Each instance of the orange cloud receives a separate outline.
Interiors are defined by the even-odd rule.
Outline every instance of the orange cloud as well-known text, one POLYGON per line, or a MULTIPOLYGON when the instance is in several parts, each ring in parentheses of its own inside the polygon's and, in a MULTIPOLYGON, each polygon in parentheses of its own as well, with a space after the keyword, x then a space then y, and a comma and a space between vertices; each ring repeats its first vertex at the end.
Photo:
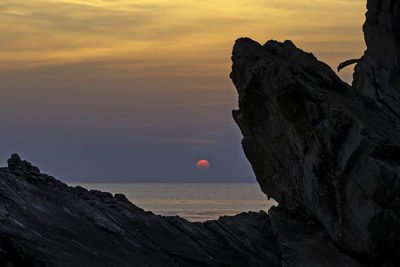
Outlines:
POLYGON ((0 4, 1 33, 0 40, 0 69, 17 69, 32 68, 50 65, 59 65, 97 60, 104 61, 121 62, 116 73, 124 66, 123 62, 129 61, 133 64, 127 67, 133 71, 140 70, 141 66, 181 66, 182 70, 201 64, 201 71, 225 75, 229 68, 230 51, 234 40, 239 37, 247 36, 262 42, 271 39, 284 40, 290 38, 307 50, 312 50, 318 56, 334 65, 347 57, 360 55, 363 48, 361 25, 364 19, 365 0, 321 0, 313 1, 295 0, 281 1, 273 0, 265 2, 252 0, 236 1, 213 1, 179 0, 174 1, 154 0, 117 0, 113 1, 99 0, 21 0, 17 1, 5 0, 0 4), (136 62, 148 62, 134 67, 136 62))

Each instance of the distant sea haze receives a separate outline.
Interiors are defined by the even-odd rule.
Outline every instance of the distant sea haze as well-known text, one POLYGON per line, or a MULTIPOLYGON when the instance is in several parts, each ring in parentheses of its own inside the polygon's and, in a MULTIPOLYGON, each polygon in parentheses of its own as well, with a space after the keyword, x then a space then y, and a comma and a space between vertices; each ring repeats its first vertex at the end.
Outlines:
POLYGON ((191 221, 203 221, 217 219, 221 216, 228 215, 234 215, 242 212, 253 211, 257 212, 261 210, 267 211, 271 207, 277 203, 267 199, 266 195, 262 193, 257 183, 70 183, 69 185, 74 186, 79 185, 89 189, 94 189, 114 193, 123 193, 134 204, 147 211, 151 211, 156 214, 167 216, 173 216, 177 215, 185 218, 191 221))

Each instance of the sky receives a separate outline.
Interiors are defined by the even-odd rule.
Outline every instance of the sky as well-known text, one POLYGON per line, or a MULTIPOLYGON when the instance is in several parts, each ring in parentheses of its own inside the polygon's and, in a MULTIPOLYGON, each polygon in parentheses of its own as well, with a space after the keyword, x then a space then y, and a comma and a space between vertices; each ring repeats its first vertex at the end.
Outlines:
MULTIPOLYGON (((0 160, 0 165, 5 165, 8 158, 14 151, 46 172, 66 182, 247 182, 256 180, 240 146, 241 135, 231 116, 231 110, 237 108, 237 94, 229 78, 231 67, 230 58, 234 41, 240 37, 249 37, 261 43, 271 39, 282 41, 290 39, 299 47, 335 68, 342 61, 361 56, 365 48, 362 31, 366 8, 366 0, 202 0, 18 0, 1 0, 0 5, 0 160), (196 162, 204 158, 211 163, 207 171, 196 170, 196 162)), ((340 76, 349 83, 352 71, 350 67, 340 76)))

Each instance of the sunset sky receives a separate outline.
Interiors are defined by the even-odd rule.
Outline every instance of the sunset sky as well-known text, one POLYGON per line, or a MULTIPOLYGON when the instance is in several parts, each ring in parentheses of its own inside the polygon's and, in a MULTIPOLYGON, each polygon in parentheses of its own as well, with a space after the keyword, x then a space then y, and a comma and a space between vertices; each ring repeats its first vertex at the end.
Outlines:
MULTIPOLYGON (((304 50, 311 52, 334 68, 344 60, 361 56, 365 48, 362 33, 362 26, 366 10, 366 0, 227 0, 213 1, 177 0, 173 1, 159 0, 138 1, 134 0, 2 0, 0 4, 0 120, 0 159, 3 165, 12 152, 16 152, 45 171, 65 181, 253 181, 254 177, 240 146, 241 134, 231 118, 231 110, 237 107, 236 92, 229 78, 231 64, 230 57, 234 40, 240 37, 249 37, 263 43, 270 39, 282 41, 288 39, 304 50), (196 170, 196 161, 207 158, 211 165, 207 172, 196 170)), ((350 81, 351 72, 351 68, 341 75, 346 81, 350 81)))

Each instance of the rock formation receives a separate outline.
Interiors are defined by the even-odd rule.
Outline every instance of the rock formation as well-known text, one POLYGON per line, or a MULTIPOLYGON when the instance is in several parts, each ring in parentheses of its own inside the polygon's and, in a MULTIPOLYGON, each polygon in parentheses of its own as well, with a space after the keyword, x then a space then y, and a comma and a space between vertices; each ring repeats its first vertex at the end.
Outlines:
POLYGON ((127 200, 124 195, 107 193, 94 190, 89 191, 81 187, 70 187, 50 176, 40 173, 39 169, 24 161, 14 154, 8 161, 8 168, 0 168, 0 266, 116 266, 120 267, 127 266, 279 266, 279 252, 275 243, 268 216, 265 212, 255 213, 244 213, 231 217, 222 217, 218 220, 201 223, 192 223, 180 217, 163 217, 142 210, 127 200))
MULTIPOLYGON (((237 40, 233 50, 231 78, 239 93, 239 110, 234 110, 233 115, 244 136, 242 143, 245 153, 251 164, 263 191, 279 203, 278 208, 272 208, 269 213, 273 231, 281 248, 282 263, 291 266, 326 266, 330 265, 310 261, 312 250, 326 246, 334 248, 350 257, 354 264, 376 266, 400 266, 400 65, 400 0, 369 0, 364 30, 367 50, 356 66, 352 88, 338 77, 329 66, 317 60, 314 56, 299 49, 290 41, 283 42, 269 41, 263 46, 247 38, 237 40)), ((345 266, 332 261, 336 259, 331 257, 330 266, 345 266)))

